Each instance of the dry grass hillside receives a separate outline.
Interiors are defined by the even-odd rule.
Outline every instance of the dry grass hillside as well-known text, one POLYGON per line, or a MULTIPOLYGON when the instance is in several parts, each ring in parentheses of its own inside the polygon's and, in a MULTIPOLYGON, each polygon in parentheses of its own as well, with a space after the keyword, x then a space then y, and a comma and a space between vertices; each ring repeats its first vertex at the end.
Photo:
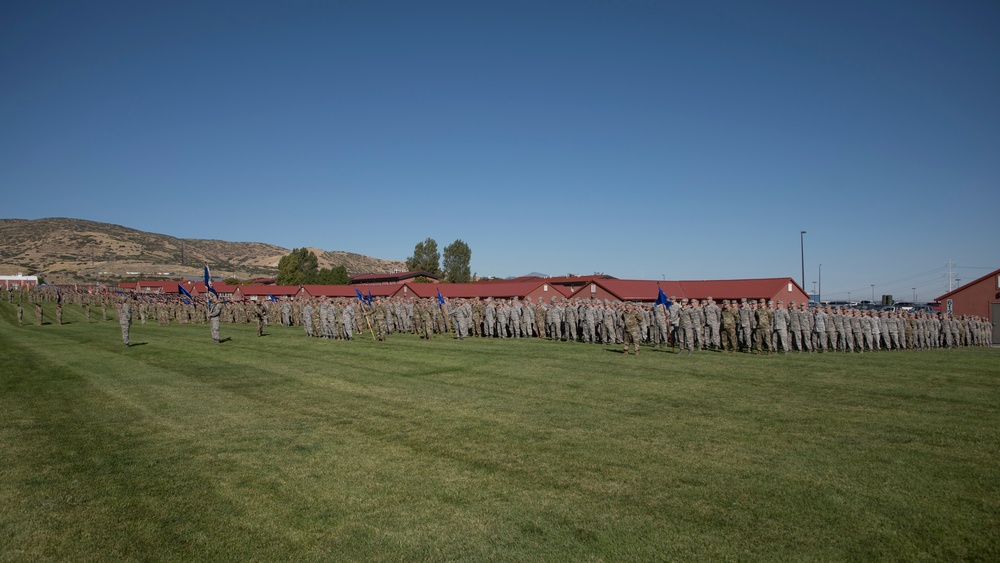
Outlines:
MULTIPOLYGON (((141 231, 122 226, 70 218, 47 218, 34 220, 0 219, 0 274, 41 273, 50 283, 67 283, 97 281, 113 282, 139 278, 147 279, 198 276, 203 264, 207 260, 216 275, 243 277, 275 275, 279 259, 291 250, 265 243, 194 239, 182 239, 166 235, 141 231)), ((320 267, 344 266, 349 273, 385 272, 405 268, 404 262, 379 259, 347 252, 312 249, 319 259, 320 267)))

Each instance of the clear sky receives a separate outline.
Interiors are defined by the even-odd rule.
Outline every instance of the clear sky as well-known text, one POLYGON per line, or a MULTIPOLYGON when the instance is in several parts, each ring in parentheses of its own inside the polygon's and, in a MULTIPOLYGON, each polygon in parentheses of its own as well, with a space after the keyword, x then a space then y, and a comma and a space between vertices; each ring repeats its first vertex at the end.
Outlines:
POLYGON ((800 281, 800 231, 805 230, 805 290, 812 291, 822 265, 823 299, 857 299, 894 292, 897 299, 931 299, 947 290, 946 261, 955 260, 954 276, 967 283, 1000 265, 1000 2, 986 1, 626 1, 333 1, 5 2, 0 5, 0 218, 75 217, 184 237, 267 242, 290 248, 308 246, 403 260, 428 236, 443 247, 460 238, 472 248, 472 270, 482 276, 607 273, 620 278, 704 279, 790 276, 800 281))

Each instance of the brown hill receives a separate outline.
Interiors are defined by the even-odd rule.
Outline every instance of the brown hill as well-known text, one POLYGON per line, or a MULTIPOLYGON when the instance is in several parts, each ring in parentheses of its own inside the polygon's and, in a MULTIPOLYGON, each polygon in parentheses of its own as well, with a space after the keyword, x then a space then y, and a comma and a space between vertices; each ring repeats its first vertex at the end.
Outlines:
MULTIPOLYGON (((41 273, 49 283, 69 283, 91 281, 117 282, 122 280, 190 277, 199 275, 206 260, 212 268, 213 274, 238 277, 271 276, 276 275, 278 261, 291 250, 265 243, 194 239, 182 239, 166 235, 146 232, 117 225, 69 218, 47 218, 35 220, 0 219, 0 274, 27 273, 41 273)), ((379 259, 349 252, 312 249, 319 259, 320 267, 344 266, 349 273, 387 272, 406 268, 404 262, 379 259)))

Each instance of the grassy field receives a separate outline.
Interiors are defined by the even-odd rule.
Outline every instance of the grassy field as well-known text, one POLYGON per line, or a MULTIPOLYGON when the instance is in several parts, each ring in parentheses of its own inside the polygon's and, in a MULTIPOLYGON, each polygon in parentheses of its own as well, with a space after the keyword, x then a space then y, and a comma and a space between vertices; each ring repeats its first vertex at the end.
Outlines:
POLYGON ((12 304, 0 303, 0 560, 567 560, 1000 560, 1000 350, 768 356, 702 353, 689 357, 645 348, 639 357, 623 356, 617 347, 525 340, 422 340, 398 334, 377 345, 369 337, 346 343, 305 339, 300 330, 272 327, 259 339, 251 326, 223 326, 224 344, 212 345, 207 325, 132 326, 132 348, 122 348, 117 322, 85 323, 78 307, 66 306, 68 324, 17 327, 12 304))

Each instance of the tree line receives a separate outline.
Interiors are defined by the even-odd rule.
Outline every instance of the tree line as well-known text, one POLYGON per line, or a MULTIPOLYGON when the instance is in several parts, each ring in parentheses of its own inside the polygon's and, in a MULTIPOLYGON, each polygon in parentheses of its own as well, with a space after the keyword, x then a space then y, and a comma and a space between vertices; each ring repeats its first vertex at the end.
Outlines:
POLYGON ((411 271, 421 271, 439 276, 443 276, 446 281, 454 283, 465 283, 471 281, 472 275, 470 268, 471 256, 471 248, 460 238, 444 248, 443 259, 443 267, 441 261, 442 255, 438 250, 437 242, 429 237, 423 241, 416 244, 413 255, 406 260, 407 268, 411 271))
MULTIPOLYGON (((472 275, 470 268, 471 250, 467 243, 459 239, 444 248, 442 265, 442 253, 438 251, 437 241, 429 237, 423 241, 416 244, 412 255, 406 261, 407 268, 411 271, 419 271, 442 277, 448 282, 457 283, 465 283, 471 281, 472 275)), ((334 285, 346 285, 351 282, 346 268, 342 265, 331 268, 318 268, 318 259, 314 252, 306 248, 298 248, 280 259, 275 283, 279 285, 302 285, 311 284, 334 285)))

